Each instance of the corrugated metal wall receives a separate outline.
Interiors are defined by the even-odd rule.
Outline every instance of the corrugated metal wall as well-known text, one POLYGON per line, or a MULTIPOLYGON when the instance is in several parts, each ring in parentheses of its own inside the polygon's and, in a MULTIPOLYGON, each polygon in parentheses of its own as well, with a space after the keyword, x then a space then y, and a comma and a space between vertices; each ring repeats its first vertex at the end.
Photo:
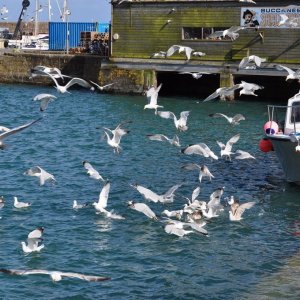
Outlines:
POLYGON ((49 50, 65 50, 67 43, 66 44, 67 36, 67 25, 69 29, 69 47, 72 48, 80 46, 80 33, 90 31, 98 31, 98 23, 94 22, 67 22, 69 23, 63 22, 49 22, 49 50))
POLYGON ((111 24, 107 23, 99 23, 98 26, 98 32, 103 33, 109 32, 109 25, 111 24))

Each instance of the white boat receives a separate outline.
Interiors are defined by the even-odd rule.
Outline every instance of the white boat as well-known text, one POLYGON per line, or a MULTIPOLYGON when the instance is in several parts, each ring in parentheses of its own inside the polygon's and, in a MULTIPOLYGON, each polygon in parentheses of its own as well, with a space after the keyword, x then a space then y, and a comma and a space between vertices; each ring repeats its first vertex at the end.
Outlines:
POLYGON ((36 35, 31 35, 33 36, 27 35, 23 35, 21 40, 14 40, 12 39, 8 40, 8 47, 12 48, 16 48, 26 50, 49 50, 49 38, 48 34, 40 34, 36 35))
POLYGON ((298 94, 288 100, 287 106, 281 106, 269 105, 268 108, 269 121, 265 124, 264 128, 266 135, 266 141, 270 141, 277 156, 285 175, 286 181, 295 183, 300 185, 300 96, 298 94))

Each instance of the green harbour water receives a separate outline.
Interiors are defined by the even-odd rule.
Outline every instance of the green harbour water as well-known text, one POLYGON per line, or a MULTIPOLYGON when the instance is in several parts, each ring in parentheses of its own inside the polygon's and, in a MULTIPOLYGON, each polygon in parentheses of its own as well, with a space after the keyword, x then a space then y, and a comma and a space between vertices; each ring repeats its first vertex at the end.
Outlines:
POLYGON ((286 183, 279 164, 274 152, 264 153, 259 150, 258 144, 263 135, 263 126, 267 119, 267 102, 256 98, 250 101, 221 102, 217 101, 202 103, 201 99, 193 98, 159 97, 159 104, 178 115, 185 110, 190 111, 187 132, 177 132, 172 120, 162 119, 151 110, 144 110, 146 96, 131 96, 102 94, 84 90, 71 90, 71 94, 57 94, 54 88, 31 86, 1 84, 0 125, 12 128, 43 116, 42 120, 25 130, 6 139, 7 148, 1 152, 0 167, 1 178, 0 193, 6 200, 5 205, 0 211, 0 268, 17 269, 40 269, 79 272, 84 274, 108 276, 113 279, 105 282, 91 282, 66 278, 54 284, 48 275, 12 276, 0 273, 0 299, 170 299, 300 299, 300 263, 300 187, 286 183), (209 234, 208 238, 195 232, 181 238, 165 233, 163 222, 151 220, 142 214, 128 208, 126 203, 130 200, 147 203, 160 219, 162 210, 181 209, 186 202, 185 197, 191 198, 192 192, 198 185, 202 188, 198 199, 208 201, 210 194, 219 187, 224 187, 223 199, 232 195, 239 198, 240 202, 255 201, 256 205, 245 212, 243 222, 230 222, 227 206, 218 218, 211 219, 205 227, 209 234), (226 143, 228 139, 239 132, 242 137, 232 148, 249 152, 257 158, 253 160, 212 161, 201 156, 188 156, 179 151, 190 144, 204 142, 220 157, 220 149, 216 141, 226 143), (89 178, 82 165, 83 160, 89 161, 111 185, 107 209, 123 216, 124 220, 111 220, 96 212, 93 206, 75 211, 72 207, 73 200, 91 203, 98 200, 103 183, 89 178), (177 192, 173 203, 166 204, 147 202, 130 184, 139 183, 161 195, 176 183, 183 183, 177 192), (103 136, 103 127, 114 128, 122 121, 133 121, 124 126, 131 131, 121 139, 122 152, 118 155, 113 153, 103 136), (43 236, 45 247, 41 252, 24 255, 20 242, 26 240, 28 233, 41 225, 45 228, 43 236), (39 186, 38 179, 24 175, 25 170, 37 165, 55 176, 57 183, 39 186), (206 164, 215 177, 211 183, 205 178, 200 185, 197 171, 188 171, 181 168, 186 163, 206 164), (44 113, 39 113, 39 104, 32 100, 38 93, 50 93, 57 96, 44 113), (151 141, 145 135, 158 133, 171 137, 178 133, 181 145, 180 149, 165 142, 151 141), (242 113, 246 119, 236 126, 231 126, 222 118, 212 118, 207 115, 217 112, 232 115, 242 113), (18 210, 13 207, 13 196, 33 204, 29 209, 18 210))

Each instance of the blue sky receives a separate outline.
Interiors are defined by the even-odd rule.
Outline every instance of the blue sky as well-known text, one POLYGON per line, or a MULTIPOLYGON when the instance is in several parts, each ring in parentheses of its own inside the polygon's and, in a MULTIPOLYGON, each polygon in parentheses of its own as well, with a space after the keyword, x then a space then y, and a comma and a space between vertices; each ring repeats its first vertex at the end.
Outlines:
MULTIPOLYGON (((110 0, 68 0, 69 7, 71 14, 69 17, 69 21, 80 22, 91 22, 108 23, 111 18, 111 14, 110 9, 111 7, 110 0)), ((0 8, 6 6, 9 12, 4 16, 7 17, 7 21, 17 21, 22 8, 22 0, 0 0, 0 8)), ((60 15, 57 3, 58 3, 62 9, 64 0, 51 0, 52 14, 51 20, 55 22, 60 21, 60 15)), ((48 0, 38 0, 39 4, 43 6, 43 10, 39 14, 39 19, 42 21, 48 21, 48 0)), ((30 0, 30 5, 27 9, 24 19, 24 21, 28 20, 35 15, 36 0, 30 0)))

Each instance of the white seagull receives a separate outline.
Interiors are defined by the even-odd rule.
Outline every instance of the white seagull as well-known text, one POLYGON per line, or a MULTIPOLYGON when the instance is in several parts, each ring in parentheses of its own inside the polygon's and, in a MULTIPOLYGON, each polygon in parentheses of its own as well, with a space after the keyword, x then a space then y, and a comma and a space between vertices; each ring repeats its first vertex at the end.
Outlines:
POLYGON ((242 220, 242 216, 245 210, 248 209, 252 208, 256 203, 257 202, 248 202, 241 204, 235 200, 233 196, 232 195, 229 201, 228 202, 230 206, 231 204, 231 208, 229 212, 229 217, 231 221, 238 221, 242 220))
POLYGON ((203 165, 201 166, 197 164, 193 163, 189 163, 184 165, 181 167, 187 170, 195 170, 195 169, 199 170, 199 180, 201 184, 201 182, 203 177, 208 177, 211 182, 213 177, 214 179, 214 177, 211 173, 206 165, 203 165))
POLYGON ((137 203, 134 201, 128 201, 128 207, 130 207, 132 209, 142 213, 148 217, 148 218, 152 219, 157 220, 157 218, 155 214, 147 204, 143 203, 137 203))
POLYGON ((262 58, 258 56, 254 55, 249 55, 251 56, 244 57, 239 64, 238 69, 245 69, 250 64, 254 64, 255 67, 260 67, 262 62, 264 62, 267 60, 264 58, 262 58))
POLYGON ((31 204, 30 202, 19 202, 17 197, 16 196, 12 197, 14 198, 14 207, 18 209, 26 208, 32 205, 31 204))
POLYGON ((223 117, 232 125, 238 125, 240 121, 245 120, 245 117, 241 114, 237 114, 232 117, 230 117, 222 113, 212 113, 214 114, 209 114, 210 117, 223 117))
POLYGON ((122 136, 128 133, 130 131, 125 132, 122 128, 122 130, 119 130, 113 131, 107 128, 104 128, 104 132, 107 139, 107 144, 113 148, 114 153, 115 153, 119 154, 122 149, 120 145, 121 140, 122 136), (112 136, 111 134, 112 132, 112 136))
POLYGON ((187 123, 187 119, 189 115, 190 111, 183 111, 180 113, 180 117, 178 120, 177 118, 173 112, 169 111, 158 111, 157 114, 158 115, 163 118, 168 119, 173 119, 175 127, 180 131, 186 131, 188 128, 187 123))
POLYGON ((176 135, 171 139, 166 136, 162 134, 150 134, 146 136, 151 140, 158 141, 166 141, 170 143, 172 145, 177 146, 175 147, 179 147, 181 146, 179 141, 179 137, 176 135))
POLYGON ((69 78, 71 76, 63 75, 60 70, 61 69, 59 69, 55 67, 51 67, 39 65, 31 69, 30 70, 30 78, 33 78, 37 76, 49 76, 50 74, 54 77, 57 78, 61 78, 63 81, 65 76, 69 78))
POLYGON ((46 181, 56 182, 56 180, 53 175, 49 173, 40 167, 39 166, 36 166, 32 167, 26 171, 25 170, 24 175, 30 176, 34 176, 39 178, 39 183, 42 187, 44 185, 46 181))
POLYGON ((11 275, 26 275, 43 274, 48 275, 50 276, 52 280, 56 282, 61 280, 64 277, 71 278, 75 278, 87 281, 97 282, 100 281, 110 280, 111 278, 107 277, 103 277, 91 275, 86 275, 79 273, 70 272, 52 271, 38 269, 28 270, 2 269, 4 268, 0 269, 0 272, 11 275))
POLYGON ((0 131, 2 132, 6 132, 10 130, 9 128, 4 126, 0 126, 0 131))
POLYGON ((172 45, 167 51, 166 57, 168 57, 172 56, 175 52, 182 53, 184 52, 187 60, 190 60, 192 52, 195 51, 191 48, 186 46, 176 45, 172 45))
POLYGON ((194 79, 198 79, 202 77, 204 73, 205 74, 210 74, 212 73, 202 72, 181 72, 178 74, 187 74, 191 75, 194 79))
POLYGON ((94 169, 94 168, 88 161, 84 160, 83 162, 83 166, 86 170, 88 175, 92 178, 96 180, 98 180, 105 181, 101 175, 100 175, 98 171, 94 169))
POLYGON ((153 86, 146 91, 146 95, 148 102, 149 103, 144 106, 144 109, 154 109, 155 111, 156 114, 158 108, 163 108, 163 106, 158 105, 157 102, 158 98, 158 94, 162 86, 162 83, 156 88, 153 86))
POLYGON ((86 80, 79 78, 75 77, 70 80, 66 85, 60 85, 56 79, 52 74, 48 73, 49 77, 54 81, 56 90, 60 93, 70 93, 67 89, 74 85, 79 85, 86 88, 91 89, 92 86, 86 80))
POLYGON ((241 96, 242 94, 247 95, 259 96, 254 92, 257 90, 263 89, 264 87, 257 84, 245 82, 246 81, 241 81, 240 85, 239 83, 241 89, 239 95, 241 96))
MULTIPOLYGON (((101 86, 98 84, 92 81, 89 81, 96 86, 98 90, 102 91, 108 87, 116 83, 111 83, 101 86)), ((93 87, 92 88, 93 90, 93 87)))
POLYGON ((21 243, 23 252, 29 254, 27 253, 35 252, 39 252, 44 248, 44 244, 39 244, 42 240, 42 236, 44 229, 44 227, 38 227, 38 228, 32 231, 28 234, 27 241, 27 246, 26 243, 22 241, 21 243))
POLYGON ((0 209, 2 209, 3 208, 5 204, 5 200, 3 196, 1 196, 0 199, 0 209))
POLYGON ((173 217, 175 217, 180 220, 182 216, 184 211, 182 209, 180 210, 170 211, 166 209, 164 210, 163 210, 161 214, 164 215, 165 215, 170 218, 173 217))
POLYGON ((297 27, 298 23, 298 19, 297 17, 293 17, 291 18, 285 14, 280 14, 280 19, 281 17, 280 23, 279 21, 278 26, 284 26, 282 25, 286 26, 297 27))
POLYGON ((165 58, 167 53, 166 51, 158 51, 160 52, 156 52, 151 55, 150 58, 165 58))
POLYGON ((243 26, 233 26, 229 28, 224 30, 218 31, 216 31, 209 35, 208 38, 213 39, 221 38, 225 38, 227 36, 233 41, 237 39, 239 36, 238 30, 239 31, 245 29, 245 27, 243 26))
POLYGON ((224 187, 216 189, 210 196, 210 199, 206 205, 206 207, 202 208, 202 212, 204 216, 205 217, 209 219, 214 218, 219 216, 219 213, 223 211, 224 209, 223 205, 221 203, 221 198, 224 192, 224 187))
POLYGON ((219 88, 213 93, 203 100, 203 102, 205 102, 209 101, 218 97, 225 98, 233 95, 235 90, 239 89, 241 87, 237 84, 230 87, 223 87, 219 88))
POLYGON ((190 145, 183 149, 181 149, 181 153, 188 155, 196 154, 197 155, 201 155, 207 158, 211 158, 215 160, 218 160, 218 158, 210 148, 204 143, 200 143, 198 144, 194 144, 190 145))
POLYGON ((149 189, 137 184, 132 184, 131 186, 137 190, 144 198, 146 200, 151 201, 157 203, 157 202, 166 203, 170 203, 174 201, 174 196, 175 191, 183 184, 177 184, 173 186, 165 193, 161 195, 159 195, 149 189))
POLYGON ((57 99, 57 97, 53 95, 44 93, 43 93, 36 95, 33 99, 33 101, 40 101, 40 110, 41 112, 45 111, 48 106, 48 104, 56 99, 57 99))
POLYGON ((111 182, 107 181, 100 192, 98 202, 95 202, 92 204, 98 212, 103 213, 107 218, 116 219, 125 219, 121 216, 113 213, 113 211, 110 212, 106 210, 108 197, 109 196, 110 188, 110 183, 111 182))
POLYGON ((221 155, 221 157, 225 157, 225 159, 231 160, 231 154, 235 154, 232 151, 232 147, 234 143, 235 143, 239 140, 240 136, 240 134, 236 134, 227 141, 226 145, 225 145, 221 142, 217 141, 217 143, 221 149, 220 153, 221 155))
POLYGON ((3 140, 9 136, 21 131, 29 127, 35 123, 41 120, 43 118, 40 118, 36 120, 26 124, 7 130, 0 134, 0 149, 4 150, 6 146, 3 141, 3 140))
POLYGON ((293 80, 293 79, 300 80, 300 69, 299 69, 295 71, 288 67, 281 65, 275 65, 276 69, 279 70, 285 70, 289 73, 288 74, 286 78, 286 81, 290 79, 293 80))
MULTIPOLYGON (((195 56, 201 57, 206 55, 206 53, 199 51, 194 51, 193 50, 192 55, 195 56)), ((210 74, 208 73, 201 73, 204 74, 210 74)))
POLYGON ((255 157, 249 153, 245 151, 239 150, 238 149, 235 153, 236 156, 233 158, 241 160, 246 159, 255 159, 255 157))
POLYGON ((197 223, 183 222, 175 220, 169 219, 168 219, 164 229, 166 233, 173 234, 177 236, 181 237, 187 234, 195 232, 192 230, 187 230, 184 228, 188 228, 193 229, 198 232, 204 235, 208 235, 208 232, 199 225, 197 223))
POLYGON ((248 3, 255 4, 257 3, 253 0, 239 0, 239 2, 248 3))

